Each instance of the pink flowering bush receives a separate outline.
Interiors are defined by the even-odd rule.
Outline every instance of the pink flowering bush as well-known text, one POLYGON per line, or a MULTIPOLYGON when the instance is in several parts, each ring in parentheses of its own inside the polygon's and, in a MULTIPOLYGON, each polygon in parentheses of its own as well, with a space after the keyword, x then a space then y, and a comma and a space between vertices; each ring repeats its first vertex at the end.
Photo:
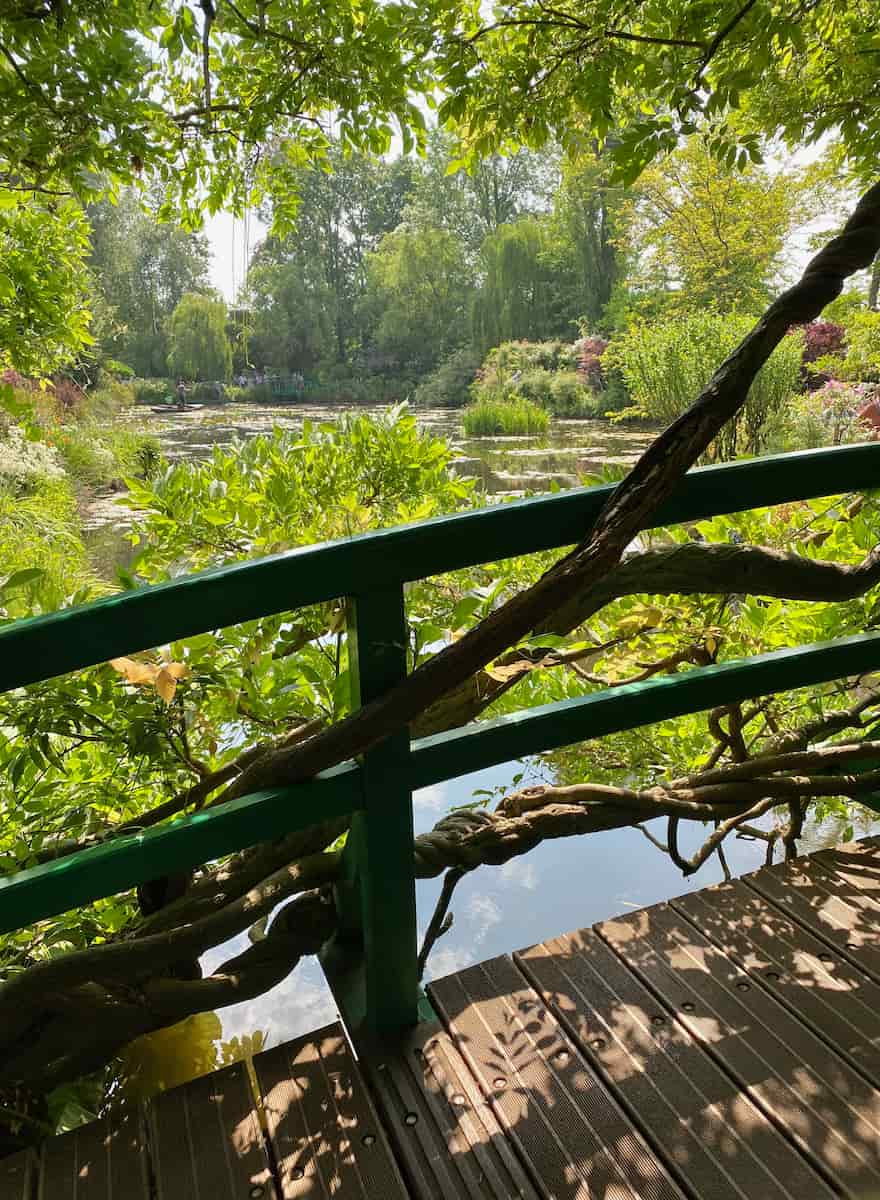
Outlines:
POLYGON ((602 366, 602 357, 607 349, 609 344, 608 340, 599 336, 586 336, 577 343, 578 353, 578 365, 577 369, 583 380, 594 392, 602 391, 605 386, 605 376, 602 366))

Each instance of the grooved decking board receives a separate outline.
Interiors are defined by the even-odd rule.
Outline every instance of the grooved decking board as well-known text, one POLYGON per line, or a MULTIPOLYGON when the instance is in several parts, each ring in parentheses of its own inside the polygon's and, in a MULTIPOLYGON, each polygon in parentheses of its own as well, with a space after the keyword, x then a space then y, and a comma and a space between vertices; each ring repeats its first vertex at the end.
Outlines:
POLYGON ((31 1200, 33 1185, 36 1177, 34 1171, 36 1161, 35 1156, 31 1151, 23 1151, 0 1160, 0 1200, 31 1200))
POLYGON ((519 952, 515 958, 590 1063, 601 1072, 672 1171, 695 1197, 723 1200, 824 1200, 835 1195, 768 1119, 676 1020, 671 1019, 651 993, 594 932, 583 930, 519 952))
POLYGON ((341 1200, 407 1200, 408 1195, 389 1148, 382 1126, 372 1105, 340 1025, 337 1024, 254 1057, 254 1064, 285 1200, 325 1197, 341 1200))
POLYGON ((152 1158, 158 1200, 244 1200, 251 1197, 273 1200, 275 1194, 261 1130, 245 1065, 237 1063, 157 1096, 149 1107, 152 1158))
POLYGON ((808 1025, 877 1085, 880 1079, 880 985, 741 882, 729 882, 671 901, 670 906, 685 916, 765 988, 795 1012, 798 1019, 808 1025))
POLYGON ((513 962, 502 956, 429 985, 430 998, 491 1102, 499 1121, 534 1176, 541 1195, 556 1200, 586 1200, 593 1197, 611 1200, 677 1200, 684 1195, 618 1104, 578 1052, 513 962))
POLYGON ((133 1115, 124 1121, 112 1120, 94 1122, 44 1142, 41 1151, 38 1194, 39 1200, 149 1200, 147 1157, 144 1146, 143 1127, 139 1115, 133 1115))
POLYGON ((398 1155, 413 1197, 423 1200, 537 1200, 538 1195, 519 1162, 496 1117, 446 1031, 437 1023, 424 1023, 393 1044, 393 1050, 379 1046, 369 1048, 361 1061, 369 1078, 384 1123, 398 1155))
POLYGON ((880 1093, 671 907, 663 904, 596 926, 597 932, 661 999, 666 1006, 797 1145, 801 1151, 849 1197, 871 1197, 880 1194, 880 1093))
POLYGON ((743 877, 743 882, 765 899, 780 907, 791 917, 833 948, 842 957, 880 983, 880 908, 867 889, 872 879, 880 880, 880 851, 869 841, 861 850, 857 842, 832 857, 836 852, 826 852, 755 872, 743 877), (853 868, 846 879, 842 873, 844 853, 853 868), (859 880, 858 886, 852 881, 855 874, 859 880))

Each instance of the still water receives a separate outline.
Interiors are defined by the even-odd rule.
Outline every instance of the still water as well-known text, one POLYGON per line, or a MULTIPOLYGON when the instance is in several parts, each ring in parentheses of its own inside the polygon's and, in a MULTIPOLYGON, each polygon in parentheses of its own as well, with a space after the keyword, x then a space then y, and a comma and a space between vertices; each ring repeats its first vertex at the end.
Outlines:
MULTIPOLYGON (((636 829, 621 829, 580 838, 553 840, 501 867, 483 867, 460 881, 453 902, 454 923, 429 958, 426 979, 440 977, 470 964, 720 881, 723 870, 714 856, 692 877, 684 879, 665 854, 636 829)), ((614 426, 604 421, 555 421, 545 438, 466 439, 462 436, 459 411, 423 410, 415 412, 421 426, 448 439, 456 451, 455 470, 478 481, 487 494, 496 497, 546 490, 553 483, 569 488, 606 467, 629 467, 654 436, 652 431, 614 426)), ((220 1011, 207 1034, 223 1045, 227 1060, 254 1043, 272 1045, 317 1028, 336 1018, 334 1003, 316 961, 308 958, 282 984, 255 1000, 220 1011)), ((137 409, 120 418, 156 433, 169 460, 206 457, 214 447, 271 430, 274 425, 297 429, 305 416, 316 421, 333 419, 332 408, 233 406, 170 417, 137 409)), ((546 763, 532 762, 506 764, 423 790, 413 798, 416 833, 427 831, 453 807, 469 802, 477 789, 511 788, 513 775, 525 772, 519 786, 548 779, 546 763)), ((175 1058, 173 1077, 158 1063, 154 1079, 177 1082, 215 1066, 214 1054, 204 1055, 204 1022, 194 1018, 186 1029, 154 1046, 160 1060, 168 1052, 175 1058)), ((122 556, 122 536, 131 516, 110 501, 96 501, 89 515, 93 555, 105 569, 122 556)), ((738 875, 763 865, 766 847, 760 841, 730 840, 725 848, 731 872, 738 875)), ((840 840, 843 822, 830 820, 807 828, 800 848, 807 853, 840 840)), ((421 881, 417 888, 419 935, 423 935, 440 891, 441 879, 421 881)), ((245 934, 202 958, 205 974, 247 947, 245 934)), ((686 828, 681 832, 682 850, 690 855, 702 840, 702 828, 686 828)), ((876 831, 880 826, 868 813, 855 821, 857 835, 876 831)), ((664 822, 651 822, 653 835, 663 841, 664 822)))

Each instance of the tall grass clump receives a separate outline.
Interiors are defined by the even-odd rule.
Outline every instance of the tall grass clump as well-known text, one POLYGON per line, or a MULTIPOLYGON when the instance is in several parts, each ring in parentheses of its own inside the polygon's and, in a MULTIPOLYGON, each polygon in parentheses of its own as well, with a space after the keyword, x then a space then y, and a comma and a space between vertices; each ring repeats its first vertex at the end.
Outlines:
POLYGON ((508 399, 481 399, 463 410, 463 432, 468 436, 530 436, 545 433, 549 427, 550 419, 548 412, 530 401, 522 398, 508 399))
MULTIPOLYGON (((724 315, 710 312, 663 320, 653 325, 638 325, 613 340, 604 361, 619 369, 630 393, 636 415, 667 424, 676 418, 695 401, 719 366, 753 326, 752 318, 737 314, 724 315)), ((758 374, 735 421, 729 422, 715 440, 706 455, 708 461, 727 461, 742 455, 758 455, 765 449, 786 402, 799 391, 803 337, 799 331, 785 337, 758 374)))

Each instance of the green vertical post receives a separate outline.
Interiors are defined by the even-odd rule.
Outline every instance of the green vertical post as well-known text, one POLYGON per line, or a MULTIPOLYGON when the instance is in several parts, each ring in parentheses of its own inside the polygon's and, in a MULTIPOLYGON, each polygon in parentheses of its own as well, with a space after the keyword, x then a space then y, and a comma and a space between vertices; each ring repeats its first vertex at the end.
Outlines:
MULTIPOLYGON (((413 847, 412 797, 409 773, 410 742, 407 729, 389 736, 362 758, 363 810, 354 816, 345 856, 348 881, 337 892, 342 922, 340 942, 350 947, 362 937, 363 971, 352 972, 350 955, 348 969, 335 969, 326 962, 337 999, 349 1024, 363 1025, 371 1032, 386 1033, 418 1021, 417 935, 413 847)), ((402 586, 365 592, 349 601, 349 651, 353 706, 367 704, 407 676, 407 633, 402 586)))

